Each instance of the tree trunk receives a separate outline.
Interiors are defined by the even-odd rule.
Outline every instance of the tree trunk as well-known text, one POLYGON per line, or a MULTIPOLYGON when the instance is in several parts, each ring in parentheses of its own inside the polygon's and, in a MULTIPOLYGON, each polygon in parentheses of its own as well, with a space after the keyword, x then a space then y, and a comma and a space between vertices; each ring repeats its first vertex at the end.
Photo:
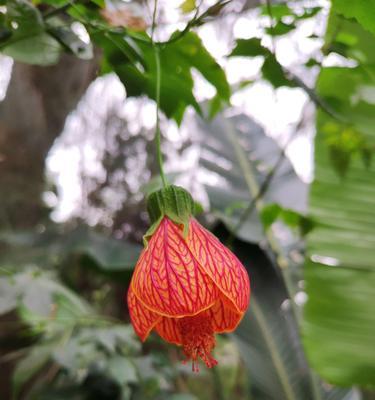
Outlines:
POLYGON ((40 198, 44 188, 44 178, 45 158, 55 139, 62 131, 66 117, 75 107, 77 103, 96 74, 96 61, 83 61, 68 55, 63 55, 57 65, 49 67, 33 66, 15 63, 5 100, 0 105, 0 228, 6 226, 13 228, 28 228, 34 226, 44 218, 45 212, 40 198))

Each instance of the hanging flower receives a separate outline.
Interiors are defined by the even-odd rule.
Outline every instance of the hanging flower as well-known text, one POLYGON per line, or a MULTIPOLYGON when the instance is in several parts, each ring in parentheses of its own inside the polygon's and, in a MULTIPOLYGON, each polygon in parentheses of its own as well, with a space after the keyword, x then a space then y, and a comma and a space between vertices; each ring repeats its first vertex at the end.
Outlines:
POLYGON ((210 354, 215 346, 215 334, 233 331, 239 323, 249 304, 250 287, 248 274, 236 256, 213 235, 199 224, 192 216, 194 203, 190 195, 181 188, 170 186, 150 196, 148 206, 150 217, 154 223, 145 237, 146 245, 136 265, 128 293, 128 303, 131 319, 135 330, 142 341, 146 340, 150 332, 154 330, 166 341, 182 347, 187 360, 192 360, 193 371, 198 371, 198 361, 200 357, 210 369, 218 363, 210 354))

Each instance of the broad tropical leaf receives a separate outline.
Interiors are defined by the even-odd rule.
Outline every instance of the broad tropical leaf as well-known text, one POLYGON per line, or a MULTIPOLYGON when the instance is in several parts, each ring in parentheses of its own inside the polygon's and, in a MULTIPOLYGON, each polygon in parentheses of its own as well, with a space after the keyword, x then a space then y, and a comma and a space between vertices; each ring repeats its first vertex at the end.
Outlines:
POLYGON ((280 277, 262 251, 254 245, 249 248, 249 245, 236 240, 233 245, 236 253, 247 268, 252 278, 252 297, 249 309, 245 315, 241 324, 232 336, 239 347, 241 356, 246 366, 251 384, 251 393, 255 399, 280 400, 307 400, 319 398, 323 400, 359 400, 361 396, 355 391, 333 389, 321 384, 318 378, 313 376, 306 361, 299 337, 296 333, 297 327, 290 308, 290 301, 284 288, 280 277))
MULTIPOLYGON (((256 209, 243 221, 244 212, 259 191, 266 175, 278 161, 281 150, 274 140, 267 136, 259 125, 245 115, 241 114, 230 118, 225 118, 220 115, 209 123, 201 119, 197 120, 196 128, 201 138, 202 151, 200 161, 204 173, 209 174, 214 183, 205 185, 210 199, 212 210, 217 213, 229 229, 234 229, 242 220, 237 236, 244 240, 252 242, 260 242, 264 236, 263 227, 256 209)), ((289 160, 285 157, 280 164, 266 193, 262 198, 265 203, 277 203, 284 207, 303 213, 306 209, 307 187, 297 176, 289 160), (293 193, 293 198, 288 194, 293 193)))
MULTIPOLYGON (((375 103, 373 94, 375 90, 373 51, 360 39, 369 35, 365 33, 358 35, 361 29, 359 25, 354 29, 354 22, 328 27, 331 31, 336 30, 335 37, 342 41, 346 38, 357 37, 351 50, 347 41, 347 50, 351 53, 363 54, 362 65, 355 68, 324 68, 319 76, 318 89, 321 96, 332 105, 338 114, 344 116, 344 121, 338 121, 318 112, 317 131, 315 143, 315 178, 310 195, 310 211, 317 225, 308 238, 308 250, 305 276, 308 299, 304 312, 304 344, 312 365, 327 381, 341 385, 375 385, 375 348, 374 344, 375 330, 375 263, 374 259, 375 237, 375 167, 371 159, 375 144, 375 103), (349 129, 362 137, 360 142, 348 133, 349 129), (351 124, 345 124, 345 118, 350 118, 351 124), (332 142, 336 147, 332 153, 332 142)), ((360 6, 363 2, 359 2, 353 9, 360 6)), ((371 49, 375 44, 374 36, 371 49)))

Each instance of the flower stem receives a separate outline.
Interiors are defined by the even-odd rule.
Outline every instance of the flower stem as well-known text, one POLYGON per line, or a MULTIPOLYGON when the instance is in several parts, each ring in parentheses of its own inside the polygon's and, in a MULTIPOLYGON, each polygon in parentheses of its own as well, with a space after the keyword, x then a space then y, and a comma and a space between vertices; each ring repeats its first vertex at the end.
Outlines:
POLYGON ((156 116, 155 139, 156 150, 160 176, 162 181, 164 189, 167 185, 167 181, 166 177, 164 173, 163 158, 161 148, 161 140, 160 119, 159 115, 160 103, 161 74, 161 70, 159 49, 156 45, 154 41, 154 35, 156 24, 156 18, 157 12, 158 0, 155 0, 153 13, 153 17, 151 35, 151 40, 154 51, 156 70, 156 116))
POLYGON ((161 136, 159 116, 160 100, 160 95, 161 73, 160 60, 159 49, 156 47, 154 47, 154 51, 156 64, 156 117, 155 140, 159 170, 161 178, 163 184, 163 188, 167 186, 167 181, 164 172, 163 162, 163 158, 161 148, 161 136))

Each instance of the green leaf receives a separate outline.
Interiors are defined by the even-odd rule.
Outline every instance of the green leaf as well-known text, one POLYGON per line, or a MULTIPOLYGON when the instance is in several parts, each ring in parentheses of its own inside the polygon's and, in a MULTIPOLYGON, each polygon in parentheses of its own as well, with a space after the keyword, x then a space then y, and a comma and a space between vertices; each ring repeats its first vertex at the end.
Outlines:
POLYGON ((141 250, 141 246, 137 244, 122 241, 102 235, 102 234, 89 230, 83 228, 76 231, 67 238, 65 251, 69 251, 74 254, 87 255, 97 262, 99 267, 100 268, 106 271, 114 271, 132 270, 136 263, 141 250))
POLYGON ((92 320, 91 325, 105 322, 104 327, 94 326, 76 328, 73 335, 63 344, 54 349, 53 354, 53 360, 65 369, 71 375, 79 375, 81 370, 87 370, 94 365, 107 370, 114 379, 127 383, 138 381, 135 371, 135 367, 130 360, 134 355, 139 353, 140 349, 140 343, 135 337, 133 328, 129 325, 108 325, 108 321, 100 321, 100 316, 92 320))
POLYGON ((321 64, 314 58, 310 58, 305 64, 306 67, 310 68, 316 66, 321 66, 321 64))
POLYGON ((271 226, 279 217, 281 212, 282 212, 282 208, 277 204, 269 204, 263 208, 261 212, 261 216, 262 222, 265 228, 267 228, 271 226))
POLYGON ((22 39, 12 36, 10 40, 12 43, 2 48, 2 52, 17 61, 30 64, 46 66, 54 64, 58 62, 61 50, 61 47, 58 42, 46 33, 40 33, 34 36, 22 39))
POLYGON ((132 354, 140 350, 141 346, 139 341, 136 339, 133 328, 129 325, 113 325, 113 326, 102 328, 91 328, 82 333, 82 337, 89 341, 95 340, 100 347, 110 354, 118 354, 120 350, 127 355, 132 354))
POLYGON ((341 16, 331 13, 326 35, 326 42, 323 48, 326 53, 333 52, 337 53, 345 57, 366 65, 375 65, 375 53, 372 51, 373 47, 374 35, 367 31, 354 20, 348 20, 341 16))
POLYGON ((366 29, 374 34, 375 34, 375 0, 358 0, 354 1, 348 0, 332 0, 333 8, 336 12, 343 14, 347 18, 354 18, 366 29))
POLYGON ((313 226, 312 221, 303 215, 293 210, 281 207, 279 204, 270 204, 263 207, 260 214, 261 218, 263 224, 266 229, 270 227, 278 219, 282 220, 285 224, 291 228, 299 228, 302 235, 304 235, 310 231, 313 226))
MULTIPOLYGON (((252 292, 249 308, 246 312, 241 323, 231 336, 238 345, 241 357, 247 370, 247 376, 250 383, 250 398, 273 400, 291 400, 310 399, 333 400, 361 400, 360 394, 355 390, 336 389, 319 381, 311 379, 311 371, 304 355, 300 338, 297 334, 298 330, 285 287, 282 279, 266 255, 256 246, 252 246, 235 239, 231 248, 247 270, 251 279, 252 292)), ((225 243, 228 236, 220 229, 218 237, 225 243)))
MULTIPOLYGON (((279 20, 286 16, 293 16, 294 14, 293 12, 286 3, 274 3, 276 4, 272 4, 272 17, 276 19, 277 20, 279 20)), ((270 14, 266 5, 265 5, 261 7, 261 11, 262 9, 261 15, 267 16, 270 14)))
POLYGON ((275 26, 266 28, 266 32, 271 35, 274 36, 279 36, 284 35, 290 32, 295 29, 296 29, 296 25, 293 23, 288 23, 288 24, 281 21, 278 21, 275 26))
MULTIPOLYGON (((197 35, 192 32, 186 35, 179 41, 173 44, 172 50, 180 54, 184 61, 184 68, 194 68, 200 72, 204 78, 216 88, 217 94, 224 102, 228 102, 230 95, 230 88, 223 70, 221 67, 206 49, 198 35, 197 35)), ((169 53, 167 52, 166 59, 169 59, 169 53)))
MULTIPOLYGON (((158 51, 160 60, 161 71, 160 104, 161 108, 169 118, 173 118, 180 124, 185 110, 188 105, 192 106, 200 113, 200 108, 193 94, 193 85, 192 68, 196 69, 204 78, 216 88, 217 95, 223 103, 229 102, 230 89, 224 72, 220 66, 204 47, 199 37, 194 32, 189 32, 179 39, 161 47, 158 51)), ((135 55, 127 45, 122 37, 112 35, 109 39, 97 34, 94 38, 98 43, 102 43, 106 59, 106 65, 111 67, 116 72, 126 88, 128 96, 135 96, 146 95, 155 100, 156 90, 157 67, 155 51, 145 35, 144 41, 138 40, 133 46, 133 51, 136 46, 136 55, 141 58, 137 61, 135 55)), ((172 35, 173 39, 178 32, 172 35)))
POLYGON ((64 327, 64 325, 73 325, 75 319, 88 314, 91 310, 90 306, 82 299, 56 280, 52 274, 44 273, 40 270, 36 269, 29 269, 29 270, 15 274, 11 276, 0 278, 0 300, 1 304, 5 304, 5 311, 16 308, 22 320, 29 325, 37 332, 44 329, 47 321, 51 330, 58 330, 64 327))
POLYGON ((263 78, 267 80, 271 83, 273 87, 278 88, 284 86, 294 87, 297 85, 292 81, 286 77, 285 73, 282 67, 273 54, 269 54, 266 58, 262 67, 263 78))
POLYGON ((111 358, 110 359, 107 365, 107 369, 110 376, 114 379, 121 385, 138 382, 138 379, 135 365, 127 358, 118 355, 111 358))
POLYGON ((299 339, 295 334, 298 329, 292 314, 288 297, 280 277, 268 260, 259 250, 236 240, 233 244, 233 250, 247 269, 254 285, 252 285, 252 296, 249 308, 237 330, 231 335, 238 345, 242 359, 247 370, 251 388, 251 398, 273 400, 294 400, 319 398, 323 400, 361 400, 356 391, 335 389, 326 385, 321 385, 318 378, 314 390, 309 368, 302 350, 302 345, 299 339))
POLYGON ((25 0, 12 0, 7 2, 7 16, 10 22, 14 22, 12 23, 15 24, 15 35, 19 36, 23 36, 27 35, 31 36, 36 34, 42 32, 44 28, 44 24, 42 16, 37 8, 32 5, 29 1, 25 0))
POLYGON ((3 41, 0 48, 2 52, 18 61, 31 64, 42 65, 50 65, 56 63, 58 60, 61 48, 57 41, 50 36, 45 31, 45 27, 43 19, 38 9, 32 5, 29 1, 22 0, 7 1, 7 11, 6 15, 8 24, 10 31, 6 30, 5 36, 8 40, 3 41))
POLYGON ((247 56, 251 57, 262 56, 266 56, 270 54, 269 50, 261 45, 261 39, 255 38, 249 39, 237 39, 235 47, 229 55, 229 57, 240 56, 247 56))
MULTIPOLYGON (((357 385, 366 386, 375 386, 375 351, 374 342, 375 322, 373 310, 375 306, 375 265, 374 258, 375 236, 375 166, 365 166, 359 155, 352 156, 344 178, 338 176, 331 164, 330 148, 327 144, 327 124, 333 132, 337 122, 322 112, 317 113, 317 133, 315 141, 315 177, 310 194, 310 212, 316 223, 315 227, 308 237, 307 260, 305 270, 306 290, 308 297, 304 312, 303 330, 305 347, 312 366, 328 381, 343 386, 357 385)), ((364 60, 368 60, 371 64, 364 63, 358 68, 323 68, 318 83, 318 94, 332 103, 338 112, 350 121, 350 125, 345 129, 354 129, 362 134, 373 152, 375 141, 375 104, 373 94, 375 90, 374 67, 372 63, 375 36, 364 60)), ((346 33, 348 39, 353 31, 353 22, 348 25, 344 23, 336 27, 336 34, 344 38, 346 33)), ((363 2, 356 2, 353 11, 363 2)), ((364 49, 359 41, 359 48, 364 49)))
POLYGON ((352 157, 365 154, 368 152, 367 158, 361 157, 366 167, 370 166, 372 155, 371 149, 368 144, 364 135, 353 127, 345 125, 343 123, 331 121, 321 126, 322 135, 324 135, 325 141, 330 151, 330 155, 332 164, 336 170, 341 176, 345 176, 349 167, 352 157))
POLYGON ((18 233, 0 232, 0 243, 9 246, 8 250, 2 253, 0 260, 3 266, 8 266, 11 270, 15 265, 22 266, 27 266, 31 263, 37 265, 50 267, 59 263, 68 256, 87 256, 95 262, 99 269, 109 272, 116 272, 133 269, 142 248, 140 245, 111 238, 82 226, 70 232, 60 232, 50 228, 45 233, 39 234, 26 232, 22 233, 18 233))
POLYGON ((282 66, 277 60, 274 54, 270 50, 266 48, 261 45, 261 40, 257 38, 250 39, 237 39, 235 47, 229 55, 229 57, 238 56, 247 56, 251 57, 260 56, 264 56, 265 60, 263 64, 262 69, 263 78, 267 80, 276 88, 283 86, 296 87, 295 83, 287 77, 282 66))

